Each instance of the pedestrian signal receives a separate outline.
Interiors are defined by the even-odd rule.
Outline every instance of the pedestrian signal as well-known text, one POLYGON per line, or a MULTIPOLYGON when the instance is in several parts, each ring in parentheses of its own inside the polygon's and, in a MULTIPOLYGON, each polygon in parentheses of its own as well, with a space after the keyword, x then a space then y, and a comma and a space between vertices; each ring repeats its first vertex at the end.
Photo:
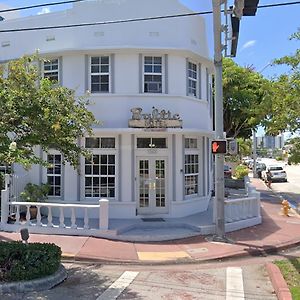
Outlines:
POLYGON ((216 141, 212 141, 212 153, 215 154, 226 154, 227 152, 227 146, 226 141, 222 140, 218 140, 216 141))

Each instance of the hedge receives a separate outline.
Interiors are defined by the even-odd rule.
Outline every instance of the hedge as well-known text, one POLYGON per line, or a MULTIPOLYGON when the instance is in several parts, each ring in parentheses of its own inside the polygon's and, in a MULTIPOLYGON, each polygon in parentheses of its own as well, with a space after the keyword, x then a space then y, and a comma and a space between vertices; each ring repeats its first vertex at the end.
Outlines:
POLYGON ((0 242, 0 282, 6 282, 28 280, 36 279, 50 275, 56 272, 60 266, 61 256, 61 249, 57 245, 48 243, 30 243, 26 245, 19 241, 20 242, 0 242))

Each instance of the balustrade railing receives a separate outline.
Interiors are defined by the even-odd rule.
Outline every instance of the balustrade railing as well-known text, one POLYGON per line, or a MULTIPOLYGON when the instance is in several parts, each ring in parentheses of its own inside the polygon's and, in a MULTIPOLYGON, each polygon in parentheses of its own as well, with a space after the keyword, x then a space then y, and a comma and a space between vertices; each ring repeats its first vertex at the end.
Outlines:
POLYGON ((247 197, 238 199, 234 199, 226 200, 225 203, 225 222, 227 223, 231 223, 237 221, 244 220, 260 216, 260 202, 258 198, 259 197, 252 196, 254 197, 247 197))
MULTIPOLYGON (((19 226, 28 226, 38 228, 48 229, 55 228, 62 230, 60 231, 77 230, 86 230, 91 229, 90 223, 91 219, 89 216, 89 210, 94 209, 92 210, 98 209, 99 213, 98 224, 94 225, 93 229, 100 230, 108 230, 108 207, 109 201, 106 199, 101 199, 98 204, 80 204, 48 203, 14 201, 8 202, 6 208, 13 207, 15 212, 14 217, 14 225, 19 226), (54 219, 53 215, 53 209, 59 209, 59 217, 54 219), (36 216, 32 217, 31 209, 36 208, 36 216), (70 216, 66 217, 66 213, 71 213, 70 216)), ((5 222, 6 214, 3 218, 2 226, 5 226, 5 222)), ((3 196, 5 193, 3 190, 3 196)))

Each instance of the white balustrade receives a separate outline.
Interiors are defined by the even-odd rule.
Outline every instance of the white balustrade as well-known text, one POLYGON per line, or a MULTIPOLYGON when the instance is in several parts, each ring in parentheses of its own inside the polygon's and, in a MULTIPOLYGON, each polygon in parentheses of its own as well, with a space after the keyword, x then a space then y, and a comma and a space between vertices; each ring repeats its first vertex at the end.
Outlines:
POLYGON ((244 197, 246 198, 234 199, 226 200, 225 203, 225 221, 228 223, 234 222, 260 216, 260 202, 258 197, 244 197))
MULTIPOLYGON (((101 199, 98 204, 93 204, 49 203, 44 203, 12 201, 13 202, 2 201, 2 206, 1 223, 2 225, 2 219, 7 228, 10 224, 7 224, 8 212, 6 218, 5 215, 5 209, 8 211, 9 206, 15 207, 15 222, 13 225, 25 226, 30 227, 35 227, 35 232, 38 232, 38 228, 56 228, 67 234, 67 231, 74 230, 79 233, 80 230, 89 230, 90 226, 89 209, 97 209, 99 212, 99 226, 98 230, 108 230, 108 212, 109 200, 101 199), (37 208, 37 215, 35 220, 31 220, 30 207, 35 205, 37 208), (53 213, 54 209, 58 209, 59 213, 59 218, 53 218, 53 213), (42 207, 47 212, 47 216, 42 217, 42 207), (70 218, 65 218, 66 211, 71 212, 70 218), (77 222, 82 222, 83 218, 83 223, 82 228, 78 226, 77 222), (69 219, 71 223, 68 227, 66 224, 66 219, 69 219), (20 217, 25 213, 25 218, 20 217), (80 209, 82 213, 79 214, 80 209)), ((2 199, 8 198, 4 189, 2 192, 2 199)))

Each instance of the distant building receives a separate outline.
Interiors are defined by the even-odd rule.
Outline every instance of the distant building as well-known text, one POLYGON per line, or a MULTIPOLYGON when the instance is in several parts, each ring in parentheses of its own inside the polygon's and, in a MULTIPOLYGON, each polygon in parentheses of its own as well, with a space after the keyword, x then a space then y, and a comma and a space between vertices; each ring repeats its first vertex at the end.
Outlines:
POLYGON ((282 133, 281 135, 275 136, 266 135, 261 137, 256 137, 256 140, 257 148, 276 149, 282 149, 284 145, 284 136, 282 133))

